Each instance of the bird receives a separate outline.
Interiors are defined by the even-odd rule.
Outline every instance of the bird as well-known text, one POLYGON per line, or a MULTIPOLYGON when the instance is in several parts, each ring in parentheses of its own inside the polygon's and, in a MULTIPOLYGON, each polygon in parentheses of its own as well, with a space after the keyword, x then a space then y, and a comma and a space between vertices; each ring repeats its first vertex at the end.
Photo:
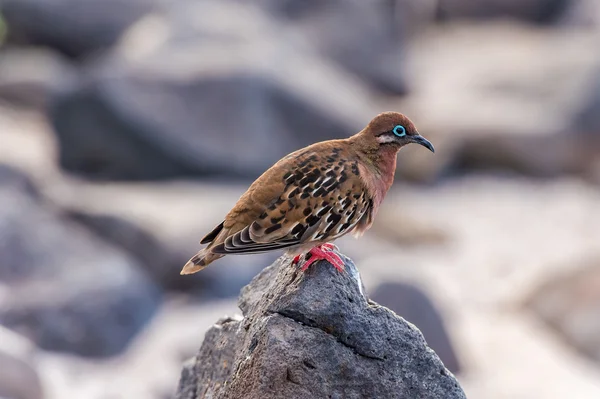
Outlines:
POLYGON ((253 182, 225 217, 223 221, 201 239, 200 244, 208 244, 189 260, 181 271, 182 275, 197 273, 214 261, 227 255, 254 254, 283 249, 293 258, 294 266, 302 261, 301 270, 305 271, 315 261, 325 259, 340 271, 344 271, 344 263, 332 241, 349 233, 359 237, 371 227, 378 210, 393 182, 398 151, 407 144, 416 143, 435 153, 433 144, 422 136, 409 118, 399 112, 383 112, 374 117, 361 131, 347 138, 322 141, 291 153, 277 162, 253 182))

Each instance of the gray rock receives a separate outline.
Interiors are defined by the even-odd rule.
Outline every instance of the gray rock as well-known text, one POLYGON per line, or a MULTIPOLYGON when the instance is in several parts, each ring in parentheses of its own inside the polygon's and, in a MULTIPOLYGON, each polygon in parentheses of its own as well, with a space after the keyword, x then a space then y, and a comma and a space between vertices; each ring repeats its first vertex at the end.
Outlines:
POLYGON ((421 289, 409 283, 395 282, 390 282, 379 285, 369 297, 374 301, 390 309, 415 325, 422 333, 428 344, 438 355, 443 362, 446 368, 456 375, 460 370, 460 365, 440 312, 437 310, 429 296, 421 289))
POLYGON ((377 0, 366 2, 338 0, 317 1, 288 0, 284 1, 274 0, 259 0, 257 3, 296 28, 319 52, 324 57, 331 59, 341 68, 351 73, 380 91, 390 94, 406 94, 409 88, 405 79, 405 66, 404 53, 408 27, 412 28, 411 21, 414 11, 408 1, 397 1, 377 0))
POLYGON ((453 167, 460 172, 470 170, 512 172, 529 176, 548 178, 567 175, 579 175, 587 178, 594 179, 594 168, 600 157, 600 135, 589 132, 562 132, 545 137, 543 141, 536 137, 524 137, 508 138, 505 134, 491 135, 484 137, 475 137, 464 140, 462 147, 457 152, 453 167))
POLYGON ((499 17, 520 19, 532 22, 543 23, 548 23, 555 22, 568 8, 573 1, 571 0, 481 0, 477 1, 465 0, 438 0, 438 17, 443 20, 460 18, 481 19, 499 18, 499 17))
POLYGON ((581 107, 574 117, 573 127, 584 134, 591 135, 600 136, 600 71, 599 69, 589 83, 589 91, 583 101, 581 107))
MULTIPOLYGON (((412 53, 414 65, 420 65, 413 83, 417 92, 427 94, 422 98, 415 97, 415 119, 420 130, 440 149, 433 158, 425 154, 419 161, 408 163, 412 155, 421 155, 420 151, 404 151, 399 157, 397 174, 412 173, 428 170, 439 178, 472 171, 486 171, 514 172, 531 176, 553 177, 565 174, 575 174, 594 178, 594 168, 598 168, 599 141, 592 130, 586 135, 577 125, 583 125, 574 117, 585 98, 590 97, 599 78, 592 73, 597 70, 597 56, 588 50, 598 41, 595 33, 574 37, 565 30, 550 30, 540 37, 538 28, 522 24, 499 22, 492 24, 458 24, 434 30, 429 40, 430 45, 447 49, 439 53, 418 49, 412 53), (454 76, 445 72, 454 65, 456 59, 462 59, 462 66, 454 76), (453 100, 437 106, 433 104, 449 92, 455 93, 453 100), (503 61, 508 57, 521 58, 520 68, 503 61), (485 62, 481 62, 481 45, 482 41, 487 44, 485 62), (569 54, 557 58, 554 48, 564 48, 569 54), (469 118, 455 118, 468 113, 469 118), (512 45, 507 48, 506 41, 511 40, 512 45), (551 85, 546 84, 550 80, 556 81, 551 85), (552 79, 553 75, 565 78, 552 79)), ((594 119, 593 102, 590 98, 589 125, 594 119)))
POLYGON ((239 303, 244 319, 223 319, 209 330, 193 367, 187 365, 180 383, 177 398, 205 397, 220 398, 407 398, 466 398, 457 381, 428 346, 418 329, 388 309, 368 300, 362 291, 362 285, 357 269, 349 259, 345 259, 346 271, 341 274, 325 261, 317 262, 305 274, 290 264, 290 260, 282 257, 259 275, 242 290, 239 303))
POLYGON ((188 286, 181 287, 181 284, 193 282, 198 285, 198 279, 182 279, 180 275, 174 272, 183 262, 163 243, 158 240, 149 232, 130 222, 112 215, 101 215, 89 214, 74 210, 67 210, 65 216, 84 225, 99 236, 116 247, 123 249, 138 260, 143 266, 147 275, 153 279, 155 283, 159 284, 166 288, 192 288, 188 286))
POLYGON ((183 291, 206 300, 213 298, 236 298, 241 288, 268 264, 272 263, 279 254, 269 253, 240 257, 226 257, 200 273, 182 278, 179 273, 182 267, 196 251, 200 249, 199 239, 216 226, 235 203, 247 187, 246 183, 236 185, 217 183, 184 181, 167 183, 151 183, 75 184, 68 190, 46 191, 50 201, 61 209, 64 215, 76 221, 95 233, 113 246, 121 249, 136 258, 147 275, 151 276, 156 283, 168 290, 183 291))
POLYGON ((69 171, 100 179, 156 179, 186 176, 210 175, 256 177, 283 155, 319 140, 345 137, 357 131, 376 113, 367 97, 361 95, 362 88, 351 79, 338 74, 302 44, 293 31, 273 22, 257 9, 248 6, 209 1, 190 4, 159 20, 146 19, 134 28, 117 52, 86 73, 86 78, 77 85, 65 87, 54 99, 51 116, 59 140, 61 165, 69 171), (144 45, 143 40, 153 36, 158 24, 171 34, 148 52, 136 57, 121 57, 144 45), (288 50, 293 43, 294 52, 288 50))
POLYGON ((0 10, 9 28, 8 42, 11 43, 47 46, 57 50, 70 57, 80 57, 113 45, 128 26, 153 9, 153 0, 105 0, 100 3, 94 0, 0 0, 0 10))
POLYGON ((196 359, 192 358, 187 361, 184 365, 177 390, 179 399, 196 399, 196 392, 197 380, 195 372, 195 365, 196 359))
POLYGON ((56 53, 49 50, 39 49, 10 48, 2 51, 0 58, 0 99, 5 100, 15 105, 40 109, 44 109, 47 105, 50 93, 76 76, 74 69, 56 53))
POLYGON ((285 154, 321 139, 345 136, 345 132, 338 123, 298 100, 290 92, 258 75, 220 77, 206 76, 184 85, 162 81, 158 76, 148 80, 136 78, 133 74, 120 80, 102 79, 57 99, 52 115, 60 146, 60 164, 67 170, 99 179, 131 179, 138 180, 209 175, 255 177, 278 160, 272 155, 264 156, 264 150, 269 148, 269 154, 285 154), (270 110, 271 115, 257 111, 256 107, 270 110), (177 111, 163 113, 161 109, 172 108, 177 111), (295 132, 307 132, 301 136, 295 132))
MULTIPOLYGON (((65 211, 69 218, 84 225, 115 247, 123 250, 136 259, 144 270, 146 275, 165 290, 185 292, 206 300, 213 298, 235 298, 241 289, 263 268, 265 257, 270 263, 276 255, 264 254, 252 260, 237 258, 222 260, 216 267, 212 267, 204 272, 182 277, 179 272, 184 264, 198 247, 197 243, 199 235, 195 239, 194 246, 181 246, 169 240, 160 241, 152 232, 135 223, 114 215, 107 214, 101 215, 72 210, 65 211)), ((166 217, 173 217, 172 213, 166 217)))
POLYGON ((153 315, 160 301, 160 291, 141 271, 140 266, 132 258, 98 238, 78 224, 64 220, 40 199, 33 196, 27 178, 5 167, 0 167, 0 293, 0 323, 27 336, 44 349, 69 352, 87 356, 106 356, 120 353, 153 315))
POLYGON ((600 3, 595 0, 572 0, 569 8, 560 19, 558 26, 563 27, 582 27, 594 29, 600 27, 600 3))

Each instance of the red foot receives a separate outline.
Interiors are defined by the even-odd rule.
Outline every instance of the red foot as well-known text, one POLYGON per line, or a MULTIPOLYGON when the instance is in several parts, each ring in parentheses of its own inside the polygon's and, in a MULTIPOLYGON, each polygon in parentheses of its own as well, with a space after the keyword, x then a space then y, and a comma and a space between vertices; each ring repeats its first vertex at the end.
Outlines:
POLYGON ((300 258, 302 254, 299 254, 295 256, 292 262, 293 265, 299 264, 298 263, 300 260, 300 258))
POLYGON ((335 250, 339 250, 338 247, 331 243, 325 243, 321 245, 321 247, 327 250, 331 251, 335 250))
MULTIPOLYGON (((301 268, 302 271, 306 271, 311 264, 319 260, 326 260, 334 266, 340 272, 344 270, 344 263, 340 256, 332 251, 338 248, 331 244, 328 243, 313 247, 308 253, 312 256, 307 260, 305 261, 301 268)), ((294 264, 298 263, 300 256, 300 254, 294 258, 294 264)))

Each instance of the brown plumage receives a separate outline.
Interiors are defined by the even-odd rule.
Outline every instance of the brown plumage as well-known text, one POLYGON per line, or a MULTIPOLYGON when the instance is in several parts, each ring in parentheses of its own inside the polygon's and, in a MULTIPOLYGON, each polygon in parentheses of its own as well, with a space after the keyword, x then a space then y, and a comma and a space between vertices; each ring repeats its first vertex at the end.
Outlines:
POLYGON ((411 143, 418 143, 433 151, 433 146, 418 133, 413 123, 404 115, 393 112, 385 112, 377 116, 360 132, 349 138, 320 142, 294 152, 283 158, 260 176, 241 197, 225 219, 201 240, 201 244, 208 244, 185 265, 180 274, 189 274, 197 272, 215 260, 230 254, 251 254, 286 248, 290 254, 298 254, 315 246, 321 250, 312 253, 314 259, 331 250, 332 246, 321 246, 351 232, 358 236, 370 227, 380 204, 393 182, 396 165, 396 155, 402 146, 411 143))

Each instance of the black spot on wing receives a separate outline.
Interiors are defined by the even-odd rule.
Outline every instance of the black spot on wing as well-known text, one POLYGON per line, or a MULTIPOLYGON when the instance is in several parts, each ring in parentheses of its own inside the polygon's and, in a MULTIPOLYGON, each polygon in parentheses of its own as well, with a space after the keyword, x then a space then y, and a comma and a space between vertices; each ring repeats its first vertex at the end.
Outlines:
POLYGON ((294 236, 300 236, 303 234, 307 227, 304 225, 299 223, 292 229, 291 234, 294 236))
POLYGON ((317 180, 320 175, 319 171, 318 169, 314 169, 298 182, 298 185, 302 187, 306 185, 306 184, 313 183, 317 180))
POLYGON ((309 226, 313 226, 320 221, 320 218, 314 215, 312 215, 306 218, 306 222, 307 222, 309 226))
POLYGON ((347 179, 347 175, 344 171, 343 169, 340 173, 339 183, 342 183, 346 181, 347 179))
POLYGON ((348 209, 352 204, 352 201, 348 198, 347 198, 342 201, 342 210, 344 211, 348 209))
POLYGON ((359 174, 358 164, 359 163, 356 162, 352 163, 351 170, 354 175, 358 176, 359 174))
POLYGON ((356 213, 356 206, 352 211, 348 217, 348 220, 352 220, 355 217, 356 213))
POLYGON ((293 189, 288 195, 288 199, 291 198, 292 198, 297 195, 300 191, 301 190, 297 187, 293 189))
POLYGON ((322 187, 320 188, 314 192, 313 196, 316 197, 323 197, 327 195, 327 190, 324 188, 322 187))
POLYGON ((341 219, 341 215, 335 213, 331 213, 326 220, 327 220, 328 223, 333 223, 334 225, 338 223, 341 219))
POLYGON ((326 206, 322 209, 316 214, 319 218, 323 216, 329 212, 332 208, 332 206, 326 206))
POLYGON ((284 215, 281 216, 277 218, 271 218, 270 221, 272 224, 276 224, 280 222, 282 219, 283 221, 284 215))
POLYGON ((323 180, 322 184, 324 187, 328 187, 336 183, 336 181, 335 177, 331 176, 329 176, 324 180, 323 180))
POLYGON ((269 234, 280 229, 283 226, 279 223, 276 224, 271 226, 266 229, 265 230, 265 234, 269 234))
POLYGON ((284 182, 288 185, 294 182, 295 179, 295 175, 292 174, 292 172, 287 172, 283 177, 284 182))

